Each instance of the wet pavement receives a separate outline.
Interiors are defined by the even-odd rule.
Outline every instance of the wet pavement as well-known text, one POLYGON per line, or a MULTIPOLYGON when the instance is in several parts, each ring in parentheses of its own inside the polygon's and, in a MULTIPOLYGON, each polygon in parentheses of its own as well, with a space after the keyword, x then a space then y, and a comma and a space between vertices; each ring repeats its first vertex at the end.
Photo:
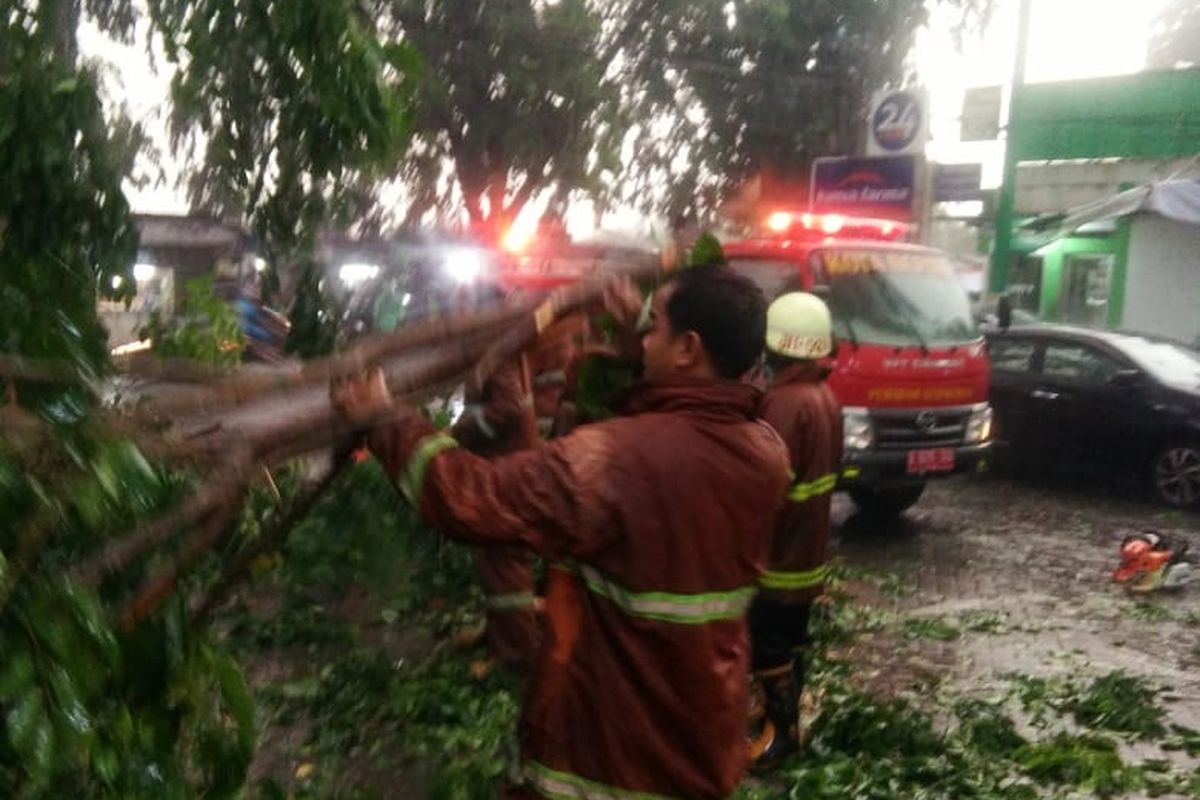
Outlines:
MULTIPOLYGON (((932 484, 918 504, 894 523, 871 522, 856 514, 848 497, 835 498, 835 551, 846 565, 899 576, 867 601, 890 617, 891 643, 874 653, 869 671, 891 691, 916 697, 929 692, 959 696, 995 696, 1011 684, 1013 674, 1035 677, 1089 679, 1120 669, 1166 689, 1161 697, 1172 722, 1200 730, 1200 582, 1173 592, 1131 596, 1111 579, 1122 537, 1147 528, 1190 540, 1194 557, 1200 559, 1200 515, 1165 511, 1142 498, 1133 487, 1091 477, 1043 475, 1036 482, 995 475, 956 477, 932 484)), ((1180 766, 1197 760, 1175 755, 1180 766)))

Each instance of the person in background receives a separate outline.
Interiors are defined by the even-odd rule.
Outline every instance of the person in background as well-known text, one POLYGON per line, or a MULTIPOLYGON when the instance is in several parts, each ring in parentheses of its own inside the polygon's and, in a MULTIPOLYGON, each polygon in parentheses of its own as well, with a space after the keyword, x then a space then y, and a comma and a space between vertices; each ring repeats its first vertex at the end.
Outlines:
MULTIPOLYGON (((391 412, 391 420, 370 432, 369 447, 429 523, 449 536, 480 545, 521 544, 549 559, 542 644, 524 705, 520 736, 524 781, 509 797, 636 797, 723 798, 733 791, 747 768, 745 737, 749 651, 745 612, 768 554, 769 540, 788 482, 787 451, 779 436, 756 416, 760 392, 740 379, 760 358, 765 327, 765 300, 751 281, 719 267, 696 267, 675 275, 656 291, 642 344, 645 379, 625 397, 620 417, 584 426, 545 445, 488 461, 463 450, 412 409, 395 407, 380 372, 333 387, 334 403, 350 421, 361 423, 391 412)), ((626 292, 625 324, 641 306, 626 292)))
POLYGON ((404 294, 401 290, 397 279, 393 277, 388 279, 381 286, 372 308, 372 328, 373 332, 389 333, 394 332, 404 321, 407 311, 404 300, 404 294))
POLYGON ((810 613, 814 600, 822 594, 826 578, 832 492, 836 484, 842 456, 842 416, 838 401, 826 381, 830 368, 825 362, 832 352, 831 320, 826 304, 814 295, 796 292, 782 295, 768 306, 765 373, 767 389, 760 413, 788 445, 793 481, 787 492, 787 503, 774 528, 769 567, 759 580, 761 590, 751 606, 749 616, 753 648, 753 680, 750 719, 751 757, 758 766, 774 763, 797 748, 799 701, 803 688, 810 613))

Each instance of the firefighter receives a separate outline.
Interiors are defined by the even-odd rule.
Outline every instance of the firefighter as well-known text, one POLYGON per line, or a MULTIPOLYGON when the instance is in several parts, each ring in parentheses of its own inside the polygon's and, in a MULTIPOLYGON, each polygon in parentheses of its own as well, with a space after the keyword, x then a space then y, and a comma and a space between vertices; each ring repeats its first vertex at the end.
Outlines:
MULTIPOLYGON (((562 411, 569 373, 585 350, 589 331, 588 316, 579 312, 550 325, 529 350, 498 369, 478 391, 468 391, 468 405, 450 433, 460 445, 481 456, 493 458, 538 446, 545 439, 567 432, 569 416, 562 411)), ((537 651, 539 639, 536 615, 539 602, 536 591, 535 556, 528 548, 518 545, 499 545, 477 548, 474 554, 476 571, 484 596, 486 620, 482 629, 468 629, 459 636, 460 644, 471 645, 483 638, 489 650, 489 658, 471 663, 472 673, 481 678, 497 664, 524 669, 537 651)))
POLYGON ((831 317, 825 304, 814 295, 796 292, 782 295, 768 306, 765 375, 768 386, 760 413, 788 445, 793 478, 784 510, 777 521, 768 569, 759 580, 761 590, 751 606, 749 617, 753 646, 752 654, 751 757, 758 765, 769 765, 797 748, 799 696, 803 690, 810 610, 815 599, 821 595, 826 577, 831 499, 842 457, 842 422, 840 406, 826 382, 830 369, 824 361, 832 350, 831 317))
POLYGON ((768 554, 770 533, 788 484, 787 450, 777 434, 757 417, 759 391, 738 379, 759 359, 765 328, 765 301, 753 283, 724 269, 700 266, 675 275, 654 294, 649 329, 642 338, 644 380, 625 397, 622 416, 585 426, 539 447, 487 462, 463 450, 411 409, 395 408, 379 371, 334 388, 334 403, 354 423, 391 410, 393 420, 370 433, 370 448, 428 521, 450 536, 477 544, 524 544, 554 563, 547 577, 542 644, 522 715, 521 738, 524 783, 510 797, 633 797, 721 798, 731 794, 747 767, 745 740, 749 651, 746 609, 768 554))
MULTIPOLYGON (((459 638, 461 645, 472 645, 482 638, 488 646, 489 658, 471 664, 472 673, 481 678, 497 664, 518 668, 525 667, 538 645, 536 613, 534 558, 529 549, 519 545, 495 545, 477 548, 474 553, 476 572, 483 593, 486 617, 483 628, 464 631, 459 638)), ((533 400, 528 358, 523 354, 503 365, 477 389, 468 389, 464 412, 451 431, 455 441, 472 452, 486 458, 494 458, 537 446, 539 442, 533 414, 533 400)))

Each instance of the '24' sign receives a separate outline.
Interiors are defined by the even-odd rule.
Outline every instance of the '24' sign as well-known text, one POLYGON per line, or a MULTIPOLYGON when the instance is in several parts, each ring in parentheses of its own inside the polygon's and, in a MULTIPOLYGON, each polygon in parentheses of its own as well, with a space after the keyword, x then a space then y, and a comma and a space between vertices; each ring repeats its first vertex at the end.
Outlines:
POLYGON ((914 142, 922 127, 922 111, 920 99, 915 93, 907 91, 898 91, 888 94, 877 107, 871 121, 872 133, 879 146, 886 150, 897 152, 905 150, 914 142))

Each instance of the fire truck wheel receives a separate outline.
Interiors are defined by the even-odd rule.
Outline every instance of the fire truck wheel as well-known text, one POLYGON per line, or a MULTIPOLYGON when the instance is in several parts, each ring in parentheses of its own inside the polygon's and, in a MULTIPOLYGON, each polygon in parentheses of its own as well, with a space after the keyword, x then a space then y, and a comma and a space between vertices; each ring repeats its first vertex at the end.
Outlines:
POLYGON ((878 517, 891 517, 899 515, 914 505, 920 498, 925 488, 924 483, 894 487, 857 487, 849 491, 850 497, 863 515, 878 517))

